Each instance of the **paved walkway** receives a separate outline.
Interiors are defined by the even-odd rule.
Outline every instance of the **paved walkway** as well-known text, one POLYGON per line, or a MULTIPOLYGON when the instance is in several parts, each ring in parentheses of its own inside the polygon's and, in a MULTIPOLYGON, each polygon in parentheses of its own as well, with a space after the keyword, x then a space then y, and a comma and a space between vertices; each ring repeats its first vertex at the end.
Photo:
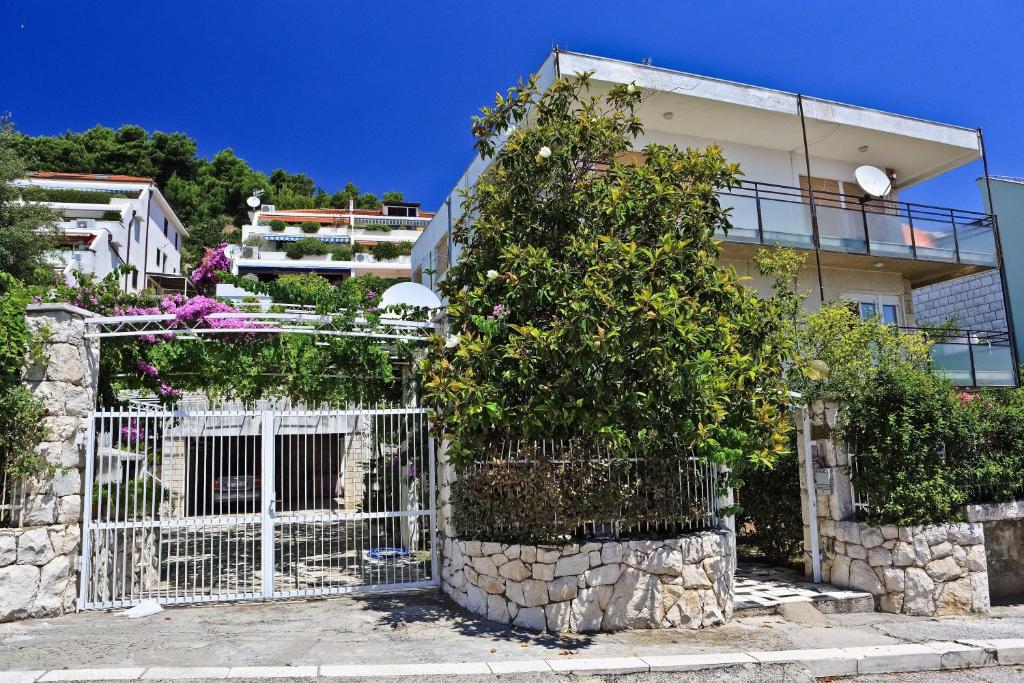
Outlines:
POLYGON ((736 584, 735 607, 736 611, 759 610, 769 610, 784 604, 798 602, 813 603, 822 607, 823 611, 873 611, 873 598, 869 593, 842 589, 826 584, 816 584, 807 580, 794 570, 740 561, 736 571, 736 584))
POLYGON ((810 607, 787 611, 788 619, 778 615, 742 617, 723 627, 699 631, 660 630, 565 636, 539 634, 508 628, 460 612, 432 591, 399 595, 355 595, 323 600, 172 608, 150 617, 130 621, 114 613, 92 612, 57 618, 0 624, 0 670, 11 671, 109 667, 138 669, 137 676, 161 667, 209 667, 212 674, 247 667, 287 667, 294 674, 307 668, 409 663, 421 674, 427 664, 472 663, 492 668, 526 661, 555 670, 541 660, 578 662, 598 658, 641 658, 649 664, 652 657, 760 652, 810 648, 827 649, 916 644, 935 641, 1021 638, 1024 633, 1024 607, 996 608, 991 616, 932 619, 870 613, 822 615, 810 607))

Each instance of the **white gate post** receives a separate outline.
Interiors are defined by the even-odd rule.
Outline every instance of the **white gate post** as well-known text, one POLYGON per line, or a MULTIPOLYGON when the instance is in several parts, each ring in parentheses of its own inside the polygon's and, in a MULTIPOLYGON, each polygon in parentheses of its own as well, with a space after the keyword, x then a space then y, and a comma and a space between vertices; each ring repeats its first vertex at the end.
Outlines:
POLYGON ((85 480, 83 488, 82 529, 82 540, 79 573, 79 588, 78 611, 84 610, 86 604, 91 578, 91 536, 92 502, 95 450, 95 412, 90 412, 88 418, 86 442, 85 480))
POLYGON ((274 415, 273 411, 263 410, 262 415, 261 457, 262 461, 261 494, 261 546, 262 594, 264 599, 272 599, 274 592, 275 534, 274 536, 275 497, 274 482, 275 478, 274 415))

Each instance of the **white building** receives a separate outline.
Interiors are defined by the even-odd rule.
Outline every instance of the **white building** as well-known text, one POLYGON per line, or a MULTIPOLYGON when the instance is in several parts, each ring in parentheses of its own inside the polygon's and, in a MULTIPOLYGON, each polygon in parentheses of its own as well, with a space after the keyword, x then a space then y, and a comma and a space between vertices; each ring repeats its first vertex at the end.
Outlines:
MULTIPOLYGON (((742 186, 719 197, 732 211, 733 230, 723 237, 722 259, 766 293, 770 284, 759 274, 752 258, 760 246, 784 245, 808 253, 807 268, 799 282, 811 307, 844 297, 859 302, 863 315, 880 315, 886 322, 914 326, 913 289, 998 267, 995 221, 986 213, 900 202, 901 191, 982 157, 980 131, 796 94, 623 61, 568 52, 552 52, 541 66, 537 77, 542 90, 559 76, 592 71, 592 93, 598 94, 614 85, 634 83, 645 96, 639 111, 645 130, 623 161, 642 161, 641 150, 650 143, 700 148, 717 143, 729 161, 740 164, 743 174, 742 186), (856 181, 855 170, 864 164, 883 169, 895 188, 884 200, 869 198, 856 181)), ((461 252, 450 231, 462 213, 459 190, 470 188, 491 162, 476 156, 412 250, 412 266, 420 282, 433 288, 461 252)), ((1006 383, 1014 366, 1005 343, 994 352, 985 346, 985 359, 966 343, 947 354, 958 383, 966 385, 1006 383)))
POLYGON ((24 187, 22 200, 43 202, 60 214, 61 249, 53 255, 53 263, 69 284, 73 284, 75 270, 102 278, 123 264, 134 265, 137 271, 120 279, 125 291, 138 291, 148 286, 160 289, 179 289, 185 281, 180 273, 182 241, 188 233, 152 179, 121 175, 45 172, 31 172, 18 184, 24 187))
POLYGON ((388 278, 409 279, 412 273, 410 250, 433 214, 421 210, 418 203, 385 203, 377 211, 356 209, 351 205, 345 209, 309 209, 277 210, 274 206, 264 205, 254 216, 252 225, 243 226, 241 254, 233 254, 233 269, 240 275, 252 274, 264 280, 291 273, 316 273, 332 279, 340 279, 367 274, 388 278), (311 244, 315 240, 319 245, 313 251, 318 253, 303 253, 295 251, 297 243, 311 244))

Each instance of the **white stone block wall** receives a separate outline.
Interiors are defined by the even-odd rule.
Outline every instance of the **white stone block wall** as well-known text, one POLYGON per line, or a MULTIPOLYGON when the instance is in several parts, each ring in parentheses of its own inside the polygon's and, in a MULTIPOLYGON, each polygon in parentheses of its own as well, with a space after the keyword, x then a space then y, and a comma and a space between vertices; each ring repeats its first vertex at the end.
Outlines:
POLYGON ((66 304, 38 304, 28 306, 27 319, 30 328, 44 340, 44 362, 26 369, 25 383, 46 409, 45 425, 49 434, 38 450, 56 470, 53 476, 44 476, 24 483, 24 499, 14 516, 19 528, 0 529, 0 622, 23 618, 59 615, 74 609, 77 590, 76 560, 80 553, 84 458, 89 413, 95 406, 99 367, 98 341, 85 339, 85 319, 90 313, 66 304))
POLYGON ((731 530, 704 531, 665 541, 612 541, 554 546, 515 545, 445 538, 443 549, 442 590, 465 609, 499 623, 508 623, 528 629, 556 632, 587 632, 645 628, 681 628, 694 629, 722 624, 732 618, 735 570, 731 530))
POLYGON ((891 525, 877 527, 851 521, 841 521, 822 530, 824 551, 823 572, 833 585, 861 590, 873 594, 879 611, 921 616, 987 613, 990 609, 984 533, 981 523, 955 523, 908 527, 891 525))
POLYGON ((952 318, 956 319, 959 327, 963 329, 994 331, 1008 330, 999 270, 993 270, 952 280, 914 290, 913 301, 917 323, 922 326, 941 324, 952 318))
MULTIPOLYGON (((871 526, 854 520, 855 510, 850 478, 850 457, 844 444, 833 438, 839 407, 835 402, 819 403, 811 409, 811 457, 815 474, 827 472, 831 485, 820 490, 811 483, 817 506, 818 532, 823 581, 842 588, 851 588, 871 593, 879 611, 924 616, 953 614, 984 613, 989 611, 989 593, 984 531, 981 524, 955 523, 921 526, 871 526)), ((807 484, 803 465, 806 452, 801 425, 797 435, 804 523, 804 560, 806 577, 812 576, 811 534, 807 484)))

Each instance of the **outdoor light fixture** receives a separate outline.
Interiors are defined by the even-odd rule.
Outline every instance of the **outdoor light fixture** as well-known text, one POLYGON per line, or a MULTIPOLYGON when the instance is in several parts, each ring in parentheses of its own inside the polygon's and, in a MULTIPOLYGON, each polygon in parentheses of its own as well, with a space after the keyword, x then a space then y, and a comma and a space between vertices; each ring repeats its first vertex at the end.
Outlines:
POLYGON ((862 153, 864 153, 868 151, 870 146, 866 145, 861 145, 863 146, 858 147, 858 151, 862 153))

